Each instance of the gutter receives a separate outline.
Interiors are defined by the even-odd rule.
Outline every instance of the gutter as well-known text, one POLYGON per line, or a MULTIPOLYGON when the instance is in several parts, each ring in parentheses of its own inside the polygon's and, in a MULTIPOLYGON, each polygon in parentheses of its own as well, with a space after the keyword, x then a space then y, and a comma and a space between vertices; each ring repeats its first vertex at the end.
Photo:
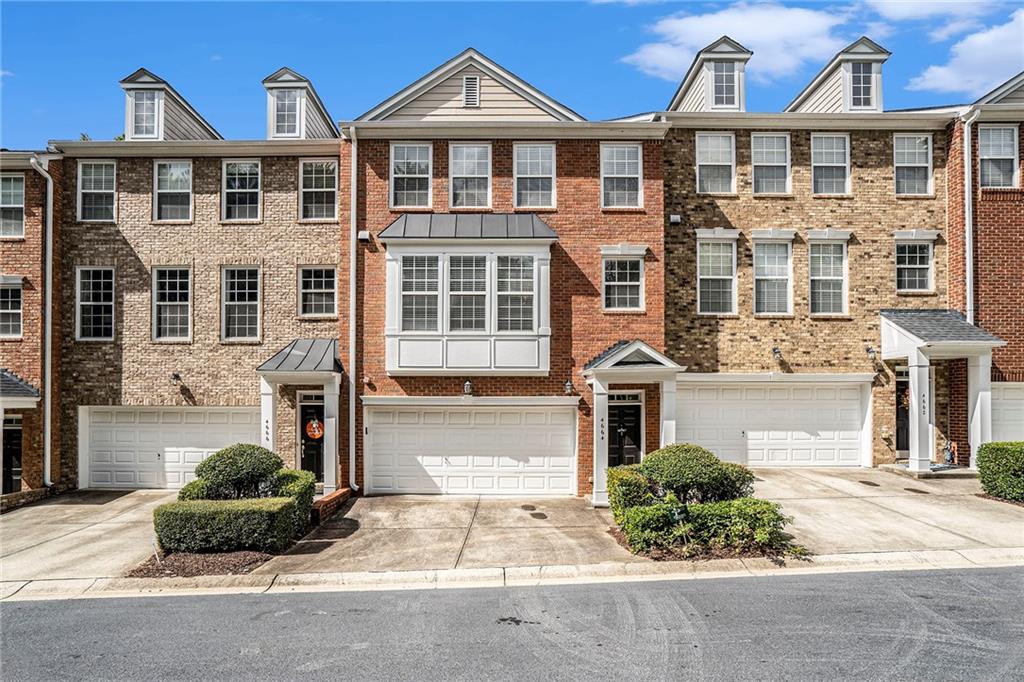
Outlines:
POLYGON ((358 153, 358 142, 356 128, 353 124, 349 129, 351 142, 350 179, 350 243, 349 286, 350 290, 349 313, 349 368, 347 373, 349 380, 349 468, 349 486, 351 490, 358 491, 359 487, 356 481, 356 387, 354 374, 356 370, 357 277, 357 246, 358 153))
POLYGON ((43 481, 45 488, 54 485, 51 479, 52 427, 52 371, 53 281, 53 190, 54 184, 51 175, 41 166, 37 155, 33 154, 29 161, 33 169, 45 178, 47 184, 45 224, 45 300, 44 351, 43 358, 44 390, 43 481))
POLYGON ((973 106, 960 116, 964 124, 963 137, 964 190, 965 272, 966 321, 973 326, 975 317, 974 288, 973 235, 974 228, 973 221, 973 199, 974 193, 973 174, 972 125, 981 113, 980 109, 973 106))

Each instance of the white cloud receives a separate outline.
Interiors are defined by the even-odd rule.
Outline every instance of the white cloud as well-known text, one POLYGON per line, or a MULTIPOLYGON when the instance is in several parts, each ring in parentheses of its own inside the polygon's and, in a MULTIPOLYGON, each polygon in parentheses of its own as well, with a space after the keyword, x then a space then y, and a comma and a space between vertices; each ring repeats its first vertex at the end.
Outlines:
POLYGON ((923 22, 934 26, 928 33, 929 39, 939 42, 947 40, 955 36, 982 27, 980 19, 994 11, 1000 4, 995 0, 974 0, 969 2, 933 0, 867 0, 868 6, 884 18, 891 21, 906 22, 923 22))
POLYGON ((676 82, 682 77, 697 52, 721 36, 728 35, 753 51, 756 56, 749 64, 747 72, 752 80, 767 83, 798 72, 808 62, 820 64, 833 56, 848 43, 833 32, 848 20, 848 15, 834 7, 824 10, 785 6, 772 2, 740 2, 727 8, 703 14, 677 14, 660 19, 652 28, 659 41, 645 44, 623 59, 645 73, 676 82))
POLYGON ((1024 9, 1019 9, 1012 14, 1008 22, 968 35, 951 47, 951 56, 946 64, 929 66, 920 74, 911 80, 906 89, 910 90, 965 94, 974 97, 982 95, 1024 68, 1024 9))
POLYGON ((10 77, 15 76, 14 72, 7 70, 0 70, 0 77, 10 77))
POLYGON ((896 31, 895 27, 890 23, 879 21, 870 22, 865 25, 865 35, 875 41, 881 41, 893 35, 896 31))
POLYGON ((222 55, 218 53, 215 53, 210 56, 210 61, 213 62, 218 62, 222 60, 223 59, 222 55))

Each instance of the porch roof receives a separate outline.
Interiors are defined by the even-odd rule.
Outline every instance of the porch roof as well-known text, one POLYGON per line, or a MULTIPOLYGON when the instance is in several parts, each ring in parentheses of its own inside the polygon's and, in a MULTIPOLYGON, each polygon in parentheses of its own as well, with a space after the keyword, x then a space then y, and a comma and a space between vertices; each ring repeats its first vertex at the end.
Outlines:
POLYGON ((401 215, 379 234, 380 240, 453 239, 524 239, 557 240, 559 235, 536 214, 530 213, 443 213, 410 213, 401 215))
POLYGON ((295 339, 258 367, 256 371, 260 374, 297 373, 321 372, 326 373, 341 373, 343 368, 338 356, 338 341, 334 339, 295 339))
POLYGON ((13 409, 34 407, 40 398, 39 390, 13 372, 5 368, 0 368, 0 406, 13 409))
POLYGON ((911 350, 919 350, 934 358, 948 358, 963 357, 980 352, 991 352, 991 348, 1006 345, 1005 341, 979 327, 968 322, 961 312, 945 309, 882 309, 880 313, 882 320, 882 358, 906 357, 911 350))
POLYGON ((674 376, 677 372, 685 371, 686 367, 681 366, 642 340, 619 340, 595 356, 584 365, 583 374, 588 375, 597 373, 606 374, 634 374, 638 376, 651 374, 659 376, 664 375, 674 376))

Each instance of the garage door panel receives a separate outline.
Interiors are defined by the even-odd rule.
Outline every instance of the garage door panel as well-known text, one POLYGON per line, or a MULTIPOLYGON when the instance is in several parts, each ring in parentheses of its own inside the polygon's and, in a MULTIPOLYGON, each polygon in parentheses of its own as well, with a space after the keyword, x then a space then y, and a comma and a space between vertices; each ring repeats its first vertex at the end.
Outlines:
POLYGON ((992 384, 992 398, 991 402, 992 418, 992 436, 994 441, 1019 441, 1024 440, 1024 382, 997 382, 992 384))

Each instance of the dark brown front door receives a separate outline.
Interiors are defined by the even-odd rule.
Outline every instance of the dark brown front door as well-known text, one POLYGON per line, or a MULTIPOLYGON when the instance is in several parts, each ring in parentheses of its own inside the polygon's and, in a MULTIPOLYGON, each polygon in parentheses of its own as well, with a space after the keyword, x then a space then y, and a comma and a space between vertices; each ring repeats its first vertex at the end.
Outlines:
POLYGON ((315 473, 317 482, 323 482, 323 447, 324 425, 324 404, 300 404, 301 469, 315 473))
POLYGON ((641 454, 641 405, 610 405, 609 410, 609 466, 639 463, 641 454))

